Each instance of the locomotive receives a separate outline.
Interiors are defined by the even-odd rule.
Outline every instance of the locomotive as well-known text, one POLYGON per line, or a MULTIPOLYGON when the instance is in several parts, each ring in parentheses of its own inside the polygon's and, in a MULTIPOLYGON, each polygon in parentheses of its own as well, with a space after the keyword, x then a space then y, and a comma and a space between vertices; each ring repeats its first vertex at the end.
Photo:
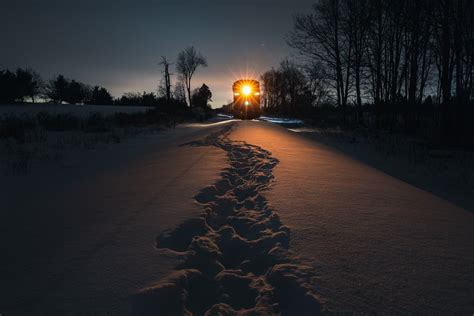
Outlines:
POLYGON ((254 80, 246 79, 236 81, 233 85, 233 93, 234 97, 233 106, 233 112, 234 118, 245 120, 251 120, 260 117, 261 112, 260 103, 260 85, 258 81, 254 80))

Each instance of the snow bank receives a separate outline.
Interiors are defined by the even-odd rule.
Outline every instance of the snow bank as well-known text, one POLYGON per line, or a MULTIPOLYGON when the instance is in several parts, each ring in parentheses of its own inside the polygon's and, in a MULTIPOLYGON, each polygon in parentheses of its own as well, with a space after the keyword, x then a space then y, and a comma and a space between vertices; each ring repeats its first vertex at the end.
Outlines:
POLYGON ((273 117, 261 116, 259 119, 259 120, 268 122, 284 126, 301 126, 305 123, 303 121, 299 119, 289 118, 283 118, 273 117))

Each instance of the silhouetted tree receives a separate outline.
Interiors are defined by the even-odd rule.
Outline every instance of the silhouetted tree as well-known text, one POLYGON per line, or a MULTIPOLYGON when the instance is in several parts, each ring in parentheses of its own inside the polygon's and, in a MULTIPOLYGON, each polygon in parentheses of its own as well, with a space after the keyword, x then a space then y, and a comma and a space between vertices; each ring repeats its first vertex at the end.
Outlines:
POLYGON ((71 104, 78 104, 83 103, 87 100, 89 93, 90 89, 84 84, 73 80, 67 84, 66 92, 65 101, 71 104))
POLYGON ((155 94, 153 93, 149 93, 143 92, 143 93, 141 97, 141 105, 146 106, 156 106, 157 104, 157 98, 155 94))
POLYGON ((23 101, 23 98, 27 97, 31 98, 32 102, 35 103, 35 97, 39 95, 41 91, 42 87, 42 81, 40 75, 34 71, 30 69, 24 69, 18 68, 16 71, 16 83, 20 99, 23 101))
POLYGON ((186 98, 186 90, 184 84, 180 79, 175 85, 174 88, 173 97, 178 101, 186 104, 187 103, 186 98))
POLYGON ((282 75, 283 85, 282 91, 283 95, 282 95, 284 102, 283 104, 285 113, 296 113, 296 107, 299 106, 301 107, 307 104, 301 103, 302 97, 307 91, 307 80, 302 72, 294 62, 288 59, 286 59, 281 62, 280 67, 280 71, 282 75))
POLYGON ((18 68, 15 73, 8 70, 0 71, 0 102, 5 102, 12 103, 18 101, 22 102, 27 97, 31 98, 34 103, 35 97, 40 94, 42 87, 42 82, 41 77, 37 73, 30 69, 26 69, 18 68))
POLYGON ((168 101, 171 100, 171 80, 169 71, 169 67, 171 64, 167 59, 166 57, 162 57, 162 62, 161 60, 160 65, 163 65, 164 69, 164 80, 163 85, 164 83, 163 92, 164 95, 168 101))
POLYGON ((370 0, 343 0, 343 11, 344 32, 351 42, 349 46, 353 50, 351 66, 353 71, 355 87, 358 118, 359 123, 363 123, 362 104, 362 85, 364 65, 364 60, 367 50, 367 37, 370 27, 372 16, 370 8, 370 0))
POLYGON ((318 98, 317 103, 321 102, 326 93, 324 88, 317 85, 317 78, 311 78, 311 75, 316 76, 316 72, 313 68, 313 72, 303 71, 308 67, 300 67, 293 61, 286 59, 280 63, 279 69, 272 69, 264 73, 261 77, 263 92, 261 99, 263 103, 263 107, 269 112, 294 115, 301 114, 305 109, 314 106, 313 102, 318 98))
POLYGON ((112 105, 113 103, 113 98, 109 92, 105 88, 97 86, 95 86, 92 91, 89 99, 87 102, 88 104, 103 105, 112 105))
POLYGON ((129 93, 125 93, 119 98, 121 99, 117 99, 115 102, 116 105, 141 105, 141 95, 140 93, 136 93, 128 92, 129 93))
MULTIPOLYGON (((294 21, 294 26, 288 37, 288 43, 313 64, 317 64, 325 78, 317 83, 326 85, 336 98, 338 106, 344 109, 354 103, 357 108, 355 118, 361 123, 364 100, 369 105, 364 108, 374 112, 376 127, 390 129, 398 126, 407 131, 415 130, 424 119, 420 107, 428 94, 434 93, 430 110, 437 112, 429 114, 432 121, 429 125, 442 131, 444 138, 454 139, 465 131, 469 123, 464 117, 472 112, 468 104, 472 102, 474 89, 473 71, 474 65, 474 2, 470 0, 403 0, 399 1, 385 0, 320 0, 313 7, 313 12, 297 16, 294 21), (465 127, 460 126, 462 120, 465 127)), ((275 78, 274 74, 265 80, 275 78)))
POLYGON ((293 30, 288 37, 288 44, 296 49, 311 60, 319 62, 329 70, 327 72, 330 79, 329 83, 336 92, 337 103, 341 110, 343 117, 345 112, 352 82, 350 80, 353 55, 353 41, 349 40, 350 35, 344 25, 343 14, 341 0, 321 0, 314 5, 312 13, 299 15, 295 17, 293 30))
POLYGON ((79 104, 87 102, 90 98, 92 92, 90 87, 82 83, 75 80, 70 80, 66 78, 62 75, 57 75, 59 76, 49 82, 45 90, 45 96, 52 100, 52 101, 60 103, 64 102, 72 104, 79 104))
POLYGON ((307 87, 309 91, 312 96, 312 104, 314 107, 318 107, 325 103, 329 103, 330 95, 325 82, 326 78, 325 70, 319 62, 313 62, 310 62, 303 66, 303 70, 307 79, 307 87))
POLYGON ((190 108, 192 107, 191 82, 193 76, 198 67, 202 66, 207 68, 207 62, 205 58, 201 54, 197 52, 193 46, 191 46, 186 48, 186 49, 179 53, 176 65, 176 69, 181 78, 184 83, 187 93, 190 108))
POLYGON ((0 73, 0 102, 5 103, 12 103, 21 97, 21 95, 18 88, 16 74, 8 70, 2 70, 0 73))
POLYGON ((262 102, 262 106, 266 109, 274 109, 280 106, 284 102, 281 98, 282 93, 281 92, 283 81, 281 72, 272 68, 272 69, 266 72, 261 76, 262 86, 264 92, 261 98, 262 102))
POLYGON ((59 75, 55 78, 57 79, 50 80, 46 88, 45 95, 50 99, 53 101, 58 103, 65 102, 67 98, 67 91, 69 83, 69 82, 63 75, 59 75))
POLYGON ((117 105, 140 106, 157 106, 158 104, 158 99, 154 93, 150 93, 145 92, 141 93, 125 93, 121 98, 116 100, 115 103, 117 105))
POLYGON ((195 107, 205 108, 203 109, 209 108, 209 106, 208 102, 213 100, 212 99, 212 93, 207 85, 203 84, 200 88, 195 90, 192 96, 192 102, 195 107))

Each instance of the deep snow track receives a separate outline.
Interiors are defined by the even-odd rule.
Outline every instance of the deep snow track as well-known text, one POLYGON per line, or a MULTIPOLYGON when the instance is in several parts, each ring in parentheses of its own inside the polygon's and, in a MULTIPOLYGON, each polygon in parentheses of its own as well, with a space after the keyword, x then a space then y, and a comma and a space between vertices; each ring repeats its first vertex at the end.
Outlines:
POLYGON ((178 315, 191 313, 196 315, 287 314, 318 314, 321 310, 321 303, 314 291, 312 268, 304 265, 288 250, 290 234, 290 229, 282 224, 277 213, 269 207, 262 192, 268 188, 273 178, 272 170, 278 162, 269 152, 259 147, 242 142, 231 141, 227 138, 232 126, 226 126, 222 131, 209 135, 205 140, 186 144, 196 146, 216 146, 226 152, 230 166, 222 172, 221 177, 214 185, 204 188, 194 199, 203 206, 204 211, 201 216, 186 221, 172 231, 162 233, 157 239, 157 247, 170 249, 177 252, 182 252, 185 259, 172 274, 158 283, 143 290, 134 297, 133 307, 136 314, 178 315))

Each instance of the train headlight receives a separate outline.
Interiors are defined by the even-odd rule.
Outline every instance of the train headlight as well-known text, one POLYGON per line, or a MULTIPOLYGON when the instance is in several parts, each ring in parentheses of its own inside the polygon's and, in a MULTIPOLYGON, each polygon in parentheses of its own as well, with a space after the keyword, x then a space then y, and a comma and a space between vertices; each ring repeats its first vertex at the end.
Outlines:
POLYGON ((251 104, 247 101, 245 101, 245 106, 249 106, 251 104))
POLYGON ((246 85, 247 86, 244 86, 242 90, 243 94, 247 96, 251 94, 252 90, 250 86, 246 85))

